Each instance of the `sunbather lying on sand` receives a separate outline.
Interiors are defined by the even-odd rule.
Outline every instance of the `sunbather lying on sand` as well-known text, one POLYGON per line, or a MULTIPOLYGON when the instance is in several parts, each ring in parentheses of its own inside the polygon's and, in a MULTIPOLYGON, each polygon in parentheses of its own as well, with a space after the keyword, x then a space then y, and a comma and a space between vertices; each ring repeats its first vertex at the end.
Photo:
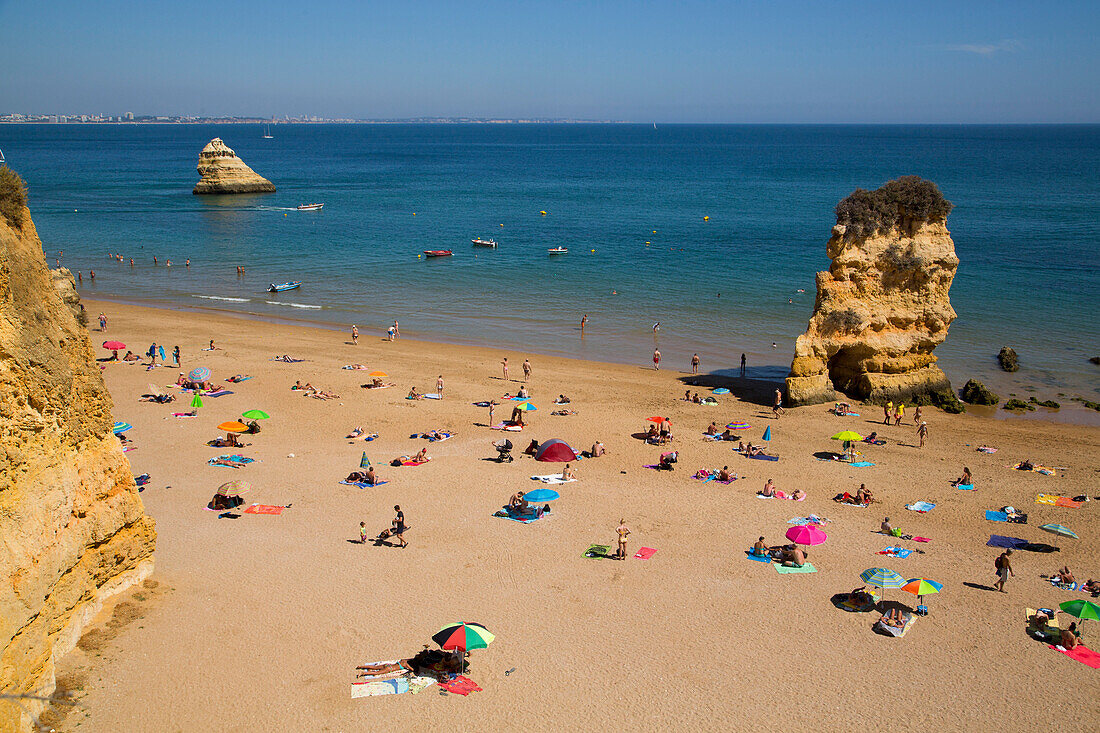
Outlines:
POLYGON ((859 605, 863 605, 873 603, 874 599, 872 595, 866 591, 866 586, 862 586, 852 590, 848 595, 848 600, 852 603, 859 605))
POLYGON ((207 445, 214 447, 242 447, 236 435, 228 432, 225 438, 218 437, 208 442, 207 445))
POLYGON ((1051 579, 1059 583, 1068 585, 1076 582, 1074 576, 1067 566, 1063 566, 1052 575, 1051 579))
POLYGON ((333 392, 325 390, 314 390, 314 391, 306 393, 306 396, 322 400, 337 399, 341 396, 333 392))
POLYGON ((308 381, 304 386, 299 379, 291 388, 292 391, 315 391, 315 389, 308 381))
POLYGON ((560 410, 551 411, 551 415, 559 416, 563 416, 576 415, 576 411, 571 409, 560 409, 560 410))
POLYGON ((844 503, 856 505, 866 505, 874 502, 873 493, 862 484, 854 496, 846 491, 842 494, 836 496, 833 500, 840 503, 844 503))
POLYGON ((889 610, 882 618, 882 622, 886 625, 898 628, 902 628, 906 625, 906 620, 904 615, 900 608, 895 607, 889 610))
POLYGON ((142 402, 151 402, 161 404, 169 403, 175 400, 175 395, 159 394, 150 394, 143 394, 138 400, 142 402))
POLYGON ((394 663, 373 664, 369 665, 359 666, 355 669, 360 670, 356 676, 357 679, 363 677, 385 675, 397 672, 413 673, 413 660, 411 658, 400 660, 394 663))
POLYGON ((126 362, 132 362, 139 361, 140 357, 134 354, 131 351, 127 351, 126 355, 121 359, 126 362))
POLYGON ((250 378, 250 375, 237 374, 225 380, 232 383, 238 383, 246 380, 250 378))
POLYGON ((242 468, 245 464, 222 458, 218 458, 208 461, 209 465, 228 466, 237 469, 242 468))
POLYGON ((372 486, 376 483, 377 479, 373 465, 365 471, 354 471, 345 478, 345 481, 351 483, 365 483, 372 486))
MULTIPOLYGON (((293 359, 289 355, 285 354, 283 355, 278 355, 273 358, 274 361, 277 361, 291 363, 303 360, 293 359)), ((212 350, 211 348, 207 350, 212 350)))
POLYGON ((361 364, 350 364, 342 367, 342 369, 347 370, 366 370, 369 368, 365 365, 361 364))
POLYGON ((1089 578, 1082 586, 1082 590, 1094 594, 1100 594, 1100 581, 1089 578))

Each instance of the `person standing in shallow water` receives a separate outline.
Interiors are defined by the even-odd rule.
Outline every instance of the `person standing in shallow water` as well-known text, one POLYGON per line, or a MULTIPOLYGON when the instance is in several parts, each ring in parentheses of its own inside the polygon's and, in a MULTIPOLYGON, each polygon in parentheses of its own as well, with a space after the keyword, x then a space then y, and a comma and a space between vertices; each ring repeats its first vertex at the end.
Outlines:
POLYGON ((661 355, 659 349, 655 349, 653 355, 653 362, 655 370, 659 370, 659 367, 661 355))
POLYGON ((351 331, 352 344, 357 346, 359 334, 357 326, 353 324, 351 331))
POLYGON ((747 361, 746 354, 742 353, 740 361, 740 375, 743 379, 746 375, 746 365, 747 361))
POLYGON ((691 359, 691 374, 698 374, 699 364, 700 366, 700 361, 699 357, 696 352, 691 359))

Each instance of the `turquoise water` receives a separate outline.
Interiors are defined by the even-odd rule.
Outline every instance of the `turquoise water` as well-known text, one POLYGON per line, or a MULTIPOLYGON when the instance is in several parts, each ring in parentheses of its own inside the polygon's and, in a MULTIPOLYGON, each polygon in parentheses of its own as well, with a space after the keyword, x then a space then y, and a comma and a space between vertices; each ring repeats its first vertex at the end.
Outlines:
POLYGON ((660 346, 667 366, 685 369, 692 352, 699 352, 706 372, 735 367, 744 351, 759 374, 784 374, 813 307, 815 272, 829 265, 824 251, 836 202, 858 186, 873 188, 898 175, 914 173, 936 181, 956 207, 948 222, 961 263, 950 298, 959 315, 938 355, 954 383, 977 375, 1007 386, 1035 385, 1045 397, 1061 391, 1097 399, 1100 369, 1086 360, 1100 352, 1100 175, 1100 126, 674 126, 604 125, 278 125, 266 141, 259 126, 184 126, 39 125, 0 127, 0 149, 28 182, 34 219, 48 255, 64 250, 63 265, 84 274, 82 293, 307 320, 380 329, 399 318, 404 335, 648 365, 654 344, 652 323, 661 321, 660 346), (277 184, 276 195, 193 197, 198 151, 219 135, 254 169, 277 184), (1016 347, 1025 370, 1011 378, 997 374, 993 356, 1004 343, 1016 347), (302 289, 273 297, 263 291, 268 283, 304 280, 302 289), (454 249, 452 259, 417 260, 422 249, 454 249), (474 236, 496 237, 498 250, 474 249, 474 236), (324 201, 323 212, 302 213, 281 208, 324 201), (106 259, 108 251, 135 258, 135 268, 106 259), (549 258, 545 250, 561 244, 571 249, 565 257, 549 258), (577 323, 585 312, 591 321, 582 340, 577 323))

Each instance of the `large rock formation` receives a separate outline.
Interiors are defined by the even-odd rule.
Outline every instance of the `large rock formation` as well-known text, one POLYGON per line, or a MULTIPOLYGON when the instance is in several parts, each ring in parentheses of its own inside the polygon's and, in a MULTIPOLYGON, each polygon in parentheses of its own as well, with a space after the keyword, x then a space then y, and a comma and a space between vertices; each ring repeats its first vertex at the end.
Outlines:
POLYGON ((248 166, 219 138, 213 138, 201 151, 197 168, 202 178, 193 189, 194 194, 268 193, 277 191, 274 184, 256 173, 248 166))
MULTIPOLYGON (((112 406, 87 333, 78 323, 79 301, 71 296, 71 275, 51 276, 28 211, 19 226, 0 216, 0 692, 50 695, 55 685, 54 659, 72 649, 84 626, 99 609, 104 598, 146 577, 153 569, 154 521, 145 515, 126 456, 112 430, 112 406)), ((30 716, 14 703, 0 699, 0 731, 30 730, 30 716)), ((42 703, 23 700, 24 707, 37 714, 42 703)))
POLYGON ((853 398, 874 402, 897 401, 925 401, 929 394, 957 402, 932 352, 944 339, 956 315, 947 297, 958 263, 945 219, 951 207, 932 183, 911 176, 893 181, 875 192, 857 191, 837 206, 838 221, 827 244, 827 254, 832 261, 829 271, 818 273, 815 309, 806 332, 797 339, 795 355, 786 384, 789 404, 813 404, 835 399, 837 390, 853 398))

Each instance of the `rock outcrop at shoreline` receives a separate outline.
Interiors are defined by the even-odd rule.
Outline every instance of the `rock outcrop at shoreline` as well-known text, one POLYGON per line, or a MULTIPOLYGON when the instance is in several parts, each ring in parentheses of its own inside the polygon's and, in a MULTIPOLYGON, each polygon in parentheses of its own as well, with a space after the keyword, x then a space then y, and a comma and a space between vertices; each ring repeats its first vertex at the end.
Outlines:
POLYGON ((201 151, 197 168, 202 178, 193 189, 194 194, 272 193, 276 191, 274 184, 256 173, 247 165, 219 138, 213 138, 201 151))
POLYGON ((874 192, 858 190, 837 206, 837 223, 827 244, 827 254, 832 261, 829 271, 818 273, 815 309, 805 333, 797 338, 795 354, 786 384, 789 404, 814 404, 836 399, 838 392, 869 402, 958 402, 945 375, 936 365, 933 349, 943 342, 956 315, 947 296, 959 262, 945 221, 951 207, 933 183, 911 176, 892 181, 874 192))
MULTIPOLYGON (((49 696, 55 687, 55 659, 71 650, 105 598, 145 578, 151 572, 156 535, 154 521, 145 515, 127 458, 112 431, 112 406, 86 330, 78 323, 79 300, 72 301, 71 274, 49 272, 34 226, 26 209, 19 227, 0 217, 0 692, 49 696)), ((22 699, 23 708, 0 699, 0 731, 29 731, 42 702, 22 699)))

